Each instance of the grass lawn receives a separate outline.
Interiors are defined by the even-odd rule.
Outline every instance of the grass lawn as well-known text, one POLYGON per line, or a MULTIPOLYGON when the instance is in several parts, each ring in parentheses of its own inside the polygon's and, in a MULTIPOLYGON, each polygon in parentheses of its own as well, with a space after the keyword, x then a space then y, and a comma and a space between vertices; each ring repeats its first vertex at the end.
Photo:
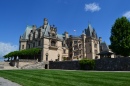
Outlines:
POLYGON ((95 72, 79 71, 70 71, 54 70, 0 70, 0 77, 3 77, 10 80, 20 84, 24 86, 130 86, 130 72, 95 72))

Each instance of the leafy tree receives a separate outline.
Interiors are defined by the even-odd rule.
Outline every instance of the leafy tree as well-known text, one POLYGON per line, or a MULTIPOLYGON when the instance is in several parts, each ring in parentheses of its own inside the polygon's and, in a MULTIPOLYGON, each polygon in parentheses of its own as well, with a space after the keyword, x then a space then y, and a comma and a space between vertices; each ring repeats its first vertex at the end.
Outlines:
POLYGON ((130 24, 129 20, 125 17, 120 17, 122 18, 118 18, 115 22, 113 26, 112 26, 110 39, 111 43, 110 47, 112 50, 114 52, 118 55, 126 56, 130 56, 130 24))

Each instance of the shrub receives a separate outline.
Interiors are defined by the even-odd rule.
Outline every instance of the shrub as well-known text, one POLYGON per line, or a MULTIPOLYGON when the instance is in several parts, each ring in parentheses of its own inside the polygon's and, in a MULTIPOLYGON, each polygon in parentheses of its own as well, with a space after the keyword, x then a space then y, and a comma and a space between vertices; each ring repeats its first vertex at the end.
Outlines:
POLYGON ((83 59, 79 61, 80 66, 81 70, 93 70, 95 66, 95 61, 93 60, 83 59))
POLYGON ((63 57, 63 61, 66 61, 68 59, 65 57, 63 57))

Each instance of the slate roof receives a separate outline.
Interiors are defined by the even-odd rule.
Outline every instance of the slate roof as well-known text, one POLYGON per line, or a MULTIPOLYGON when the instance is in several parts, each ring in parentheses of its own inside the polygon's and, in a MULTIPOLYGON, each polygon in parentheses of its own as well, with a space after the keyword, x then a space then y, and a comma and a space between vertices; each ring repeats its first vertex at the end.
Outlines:
MULTIPOLYGON (((46 28, 43 28, 43 26, 41 26, 40 28, 35 29, 38 31, 41 27, 44 29, 42 29, 41 30, 42 32, 44 37, 49 37, 50 27, 49 22, 46 28)), ((32 26, 27 26, 25 31, 21 38, 22 39, 28 39, 29 34, 32 29, 32 26)), ((56 37, 61 40, 63 40, 63 37, 66 37, 63 35, 57 34, 56 37)))
POLYGON ((23 35, 22 34, 22 39, 28 39, 28 36, 31 30, 32 30, 32 26, 27 25, 26 29, 23 35))
POLYGON ((98 39, 97 34, 94 28, 91 28, 93 27, 89 24, 87 29, 85 29, 85 32, 86 36, 90 37, 94 37, 95 34, 96 39, 97 37, 98 39))
POLYGON ((109 51, 109 49, 108 45, 104 42, 103 41, 100 45, 100 46, 102 49, 102 51, 109 51))

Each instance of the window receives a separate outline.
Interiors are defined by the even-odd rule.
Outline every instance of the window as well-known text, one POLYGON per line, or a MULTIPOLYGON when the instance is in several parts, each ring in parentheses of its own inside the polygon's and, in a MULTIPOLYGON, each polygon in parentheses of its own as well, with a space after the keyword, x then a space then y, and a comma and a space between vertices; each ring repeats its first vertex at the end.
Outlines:
POLYGON ((74 56, 78 55, 76 54, 78 53, 74 52, 74 56))
POLYGON ((52 37, 55 37, 55 34, 52 34, 52 37))
POLYGON ((38 41, 38 46, 42 45, 41 44, 41 41, 38 41))
POLYGON ((28 46, 30 49, 30 44, 28 46))
POLYGON ((63 51, 64 55, 66 52, 65 48, 63 51))
POLYGON ((95 44, 94 47, 97 48, 97 44, 95 44))
POLYGON ((95 54, 97 54, 97 50, 95 50, 95 54))
POLYGON ((91 54, 91 49, 90 52, 91 54))
POLYGON ((22 45, 22 49, 24 49, 24 45, 22 45))
POLYGON ((31 38, 30 39, 31 35, 29 34, 29 41, 31 38))
POLYGON ((35 43, 33 43, 33 47, 35 47, 35 43))
POLYGON ((56 44, 56 42, 55 41, 51 41, 51 46, 55 46, 56 44))
POLYGON ((35 39, 35 31, 33 34, 33 39, 35 39))
POLYGON ((38 34, 38 38, 40 38, 41 34, 40 32, 42 31, 39 29, 38 34))
POLYGON ((103 49, 102 45, 101 47, 100 45, 100 51, 104 50, 103 49))
POLYGON ((48 61, 48 55, 46 55, 46 61, 48 61))
POLYGON ((74 46, 74 50, 78 49, 78 47, 76 46, 74 46))
POLYGON ((35 46, 39 45, 38 44, 37 40, 35 43, 35 46))
POLYGON ((77 44, 77 41, 74 41, 74 44, 77 44))
POLYGON ((74 52, 74 56, 78 55, 78 52, 74 52))

